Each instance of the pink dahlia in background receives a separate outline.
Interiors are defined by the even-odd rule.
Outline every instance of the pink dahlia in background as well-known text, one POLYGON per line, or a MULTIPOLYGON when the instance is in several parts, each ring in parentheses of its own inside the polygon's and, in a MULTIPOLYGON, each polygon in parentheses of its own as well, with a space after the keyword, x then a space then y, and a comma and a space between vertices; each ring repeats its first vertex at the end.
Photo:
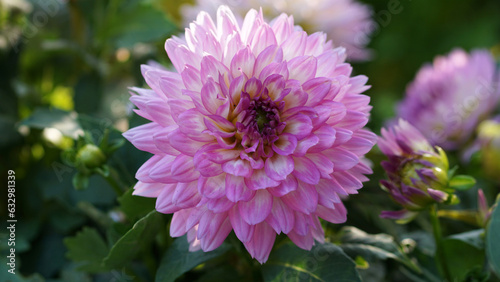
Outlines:
POLYGON ((138 148, 155 155, 138 170, 134 194, 149 197, 157 197, 156 208, 161 213, 174 213, 169 232, 174 238, 186 234, 192 250, 211 251, 218 247, 232 230, 254 258, 262 263, 267 260, 277 233, 284 233, 301 248, 310 249, 316 241, 323 242, 324 234, 319 218, 335 223, 346 221, 346 210, 340 198, 357 192, 371 169, 361 161, 374 144, 377 136, 362 128, 367 122, 370 109, 368 96, 359 94, 367 89, 365 76, 351 77, 351 65, 344 63, 345 53, 343 48, 334 49, 323 33, 307 34, 295 26, 292 18, 283 14, 269 24, 264 21, 263 14, 251 9, 240 26, 227 6, 218 8, 216 23, 206 12, 201 12, 185 33, 185 39, 174 37, 166 41, 166 49, 176 71, 168 71, 160 67, 142 66, 143 75, 151 90, 135 88, 131 100, 138 108, 137 113, 152 122, 133 128, 123 135, 138 148))
POLYGON ((460 147, 470 139, 478 123, 489 115, 496 106, 500 98, 499 77, 495 70, 495 60, 487 50, 473 50, 470 55, 461 50, 455 50, 446 57, 437 57, 432 65, 426 65, 418 73, 415 79, 408 87, 406 97, 398 107, 398 116, 408 121, 425 135, 433 145, 438 145, 446 149, 456 149, 460 147))
POLYGON ((402 223, 412 220, 418 213, 418 212, 427 208, 434 203, 442 203, 451 201, 453 198, 453 189, 448 188, 448 172, 449 166, 447 157, 444 151, 440 147, 433 148, 427 140, 417 129, 407 122, 400 119, 396 125, 386 130, 384 127, 381 131, 382 137, 379 138, 378 143, 379 148, 389 159, 381 163, 387 174, 388 179, 380 182, 383 189, 387 191, 395 202, 404 208, 399 211, 383 211, 380 217, 395 219, 402 223))
POLYGON ((211 15, 215 15, 217 8, 221 5, 227 5, 236 12, 238 18, 243 18, 247 11, 252 8, 257 9, 261 7, 266 18, 271 19, 283 13, 293 15, 295 23, 301 26, 308 32, 314 32, 321 31, 326 33, 336 47, 341 46, 346 48, 349 61, 350 60, 362 61, 370 59, 370 50, 366 49, 366 46, 369 42, 369 37, 373 31, 375 24, 371 18, 372 14, 372 9, 367 5, 362 4, 354 0, 331 0, 327 1, 309 0, 270 1, 266 0, 197 0, 195 6, 189 5, 184 5, 181 10, 186 25, 196 18, 199 11, 206 11, 211 15))

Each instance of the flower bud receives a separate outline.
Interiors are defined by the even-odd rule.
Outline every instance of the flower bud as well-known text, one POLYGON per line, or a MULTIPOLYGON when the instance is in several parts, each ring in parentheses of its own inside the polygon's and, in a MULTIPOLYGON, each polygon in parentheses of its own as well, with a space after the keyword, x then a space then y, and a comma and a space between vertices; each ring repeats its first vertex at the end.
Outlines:
POLYGON ((478 128, 478 140, 482 152, 481 157, 484 170, 487 174, 493 178, 500 180, 500 115, 494 119, 488 120, 481 123, 478 128))
POLYGON ((435 203, 448 203, 454 200, 453 189, 449 188, 449 183, 448 174, 449 166, 447 157, 444 151, 439 147, 433 148, 422 134, 415 128, 404 120, 400 120, 398 124, 388 130, 382 129, 382 136, 379 140, 378 145, 382 152, 388 157, 387 161, 381 162, 388 176, 388 180, 382 180, 381 185, 383 189, 390 193, 391 198, 405 209, 400 211, 383 211, 381 217, 397 219, 401 222, 406 222, 412 219, 417 215, 419 211, 423 210, 435 203))
POLYGON ((91 169, 96 168, 100 166, 106 162, 106 158, 102 151, 101 152, 100 148, 92 144, 87 144, 81 148, 78 152, 76 158, 77 163, 79 163, 85 166, 86 168, 91 169))

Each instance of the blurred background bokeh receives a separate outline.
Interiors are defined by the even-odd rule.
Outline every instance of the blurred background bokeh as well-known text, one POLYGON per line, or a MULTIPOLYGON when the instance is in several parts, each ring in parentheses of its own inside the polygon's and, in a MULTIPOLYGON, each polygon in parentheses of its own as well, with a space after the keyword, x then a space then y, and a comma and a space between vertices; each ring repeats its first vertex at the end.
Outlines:
MULTIPOLYGON (((113 218, 117 197, 111 185, 97 174, 90 176, 86 190, 75 190, 73 183, 77 169, 63 157, 63 152, 76 146, 76 136, 83 131, 97 144, 108 131, 112 141, 121 140, 120 133, 145 121, 133 113, 129 99, 128 86, 147 87, 141 75, 140 65, 152 60, 169 67, 169 61, 164 49, 164 43, 167 38, 182 31, 179 7, 188 1, 156 0, 112 0, 108 1, 90 0, 0 0, 0 169, 2 177, 7 180, 7 170, 15 170, 18 227, 16 241, 19 277, 44 278, 53 281, 109 281, 115 277, 112 271, 96 276, 77 270, 76 264, 68 258, 64 238, 74 234, 85 226, 100 226, 99 217, 113 218)), ((369 45, 374 55, 371 61, 353 63, 354 73, 368 76, 371 89, 366 92, 372 99, 373 110, 369 126, 377 135, 386 121, 394 116, 395 105, 403 96, 407 85, 424 63, 431 62, 436 55, 443 55, 458 47, 468 50, 475 48, 488 48, 498 58, 500 54, 500 1, 492 0, 398 0, 362 0, 373 7, 376 27, 369 45)), ((375 176, 362 191, 347 203, 349 213, 347 225, 353 225, 372 233, 384 231, 399 238, 421 227, 418 221, 405 227, 377 218, 380 210, 392 207, 386 195, 380 192, 377 181, 384 175, 378 164, 382 158, 376 149, 369 156, 375 165, 375 176)), ((108 158, 108 163, 120 176, 121 185, 132 187, 135 182, 134 173, 149 156, 127 142, 108 158)), ((4 259, 6 233, 2 227, 1 238, 0 278, 6 273, 4 259)), ((480 183, 491 196, 499 183, 486 177, 480 183)), ((0 205, 2 224, 7 215, 6 193, 2 191, 0 205)), ((475 193, 471 192, 459 208, 475 208, 475 193)), ((446 231, 473 228, 447 220, 446 231)), ((461 166, 470 174, 482 176, 480 169, 471 164, 461 166)), ((390 269, 387 265, 380 265, 376 275, 385 276, 390 269)), ((331 225, 332 232, 338 230, 338 226, 331 225)), ((416 238, 423 234, 412 234, 416 238)))

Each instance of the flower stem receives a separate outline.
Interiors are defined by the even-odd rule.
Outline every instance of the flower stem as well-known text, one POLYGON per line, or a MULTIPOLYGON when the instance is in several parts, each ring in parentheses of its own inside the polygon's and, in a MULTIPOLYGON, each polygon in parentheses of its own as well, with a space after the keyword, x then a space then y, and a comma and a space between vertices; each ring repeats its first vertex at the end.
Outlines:
POLYGON ((446 259, 443 248, 443 242, 441 228, 438 216, 437 210, 437 204, 431 205, 430 214, 430 219, 432 224, 434 237, 436 246, 436 257, 439 269, 446 279, 448 281, 452 281, 450 273, 446 261, 446 259))
POLYGON ((108 169, 110 170, 108 174, 106 174, 99 170, 97 171, 99 175, 101 175, 108 183, 113 189, 115 192, 117 196, 121 196, 124 192, 124 190, 117 180, 117 174, 115 170, 111 168, 108 169))

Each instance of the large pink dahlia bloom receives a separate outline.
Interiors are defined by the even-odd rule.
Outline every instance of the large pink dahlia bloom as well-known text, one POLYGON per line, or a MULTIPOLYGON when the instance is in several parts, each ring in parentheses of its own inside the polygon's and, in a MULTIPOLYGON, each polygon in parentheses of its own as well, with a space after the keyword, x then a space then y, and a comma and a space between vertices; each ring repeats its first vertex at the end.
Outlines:
POLYGON ((367 122, 370 109, 368 96, 359 94, 367 89, 365 76, 351 77, 351 66, 344 62, 345 57, 343 48, 333 49, 323 33, 308 35, 293 23, 293 19, 283 14, 270 25, 264 21, 262 14, 254 10, 249 11, 240 27, 228 7, 220 6, 215 24, 207 13, 201 12, 185 34, 185 40, 175 37, 167 40, 166 49, 176 71, 168 71, 159 67, 142 66, 143 75, 151 90, 133 88, 131 100, 138 108, 137 113, 153 122, 129 130, 123 135, 138 148, 155 155, 139 169, 136 175, 138 181, 134 193, 146 197, 157 197, 156 208, 161 213, 174 213, 170 230, 171 236, 176 237, 186 234, 192 250, 210 251, 218 247, 232 230, 254 258, 262 263, 267 260, 277 233, 283 232, 301 248, 310 249, 316 240, 322 243, 324 236, 319 217, 336 224, 346 221, 346 211, 341 201, 342 196, 356 193, 371 170, 361 160, 376 142, 376 135, 362 128, 367 122))
POLYGON ((335 46, 341 46, 346 48, 347 55, 349 60, 363 61, 369 59, 371 55, 371 51, 365 47, 369 42, 369 38, 374 29, 375 24, 372 18, 372 10, 370 6, 361 3, 356 0, 330 0, 326 1, 310 0, 289 0, 285 1, 251 0, 196 0, 194 6, 187 4, 182 7, 182 12, 185 24, 187 24, 194 19, 200 11, 206 11, 213 16, 220 5, 227 5, 236 12, 237 16, 243 17, 248 10, 252 8, 256 9, 262 7, 265 17, 271 19, 278 16, 282 13, 293 14, 295 23, 299 24, 308 32, 322 31, 327 33, 328 38, 332 40, 335 46))

